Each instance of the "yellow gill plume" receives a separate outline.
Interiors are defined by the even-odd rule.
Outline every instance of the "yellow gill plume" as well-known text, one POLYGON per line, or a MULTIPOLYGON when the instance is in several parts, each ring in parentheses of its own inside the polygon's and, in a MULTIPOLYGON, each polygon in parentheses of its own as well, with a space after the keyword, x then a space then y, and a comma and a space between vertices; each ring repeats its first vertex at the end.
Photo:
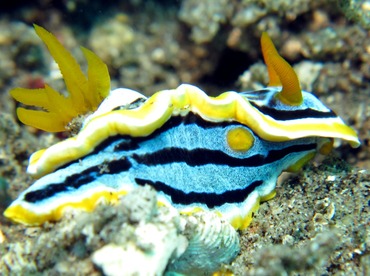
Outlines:
POLYGON ((37 89, 16 88, 11 90, 10 93, 13 98, 26 106, 17 108, 17 113, 19 120, 23 123, 45 131, 54 132, 65 131, 67 125, 73 118, 96 110, 101 101, 108 95, 110 88, 110 79, 107 67, 101 59, 92 52, 83 47, 82 50, 87 61, 88 67, 87 76, 83 73, 78 63, 63 45, 57 39, 54 35, 38 25, 34 25, 35 31, 47 47, 50 53, 58 65, 64 79, 67 89, 69 93, 67 98, 47 85, 43 88, 37 89))

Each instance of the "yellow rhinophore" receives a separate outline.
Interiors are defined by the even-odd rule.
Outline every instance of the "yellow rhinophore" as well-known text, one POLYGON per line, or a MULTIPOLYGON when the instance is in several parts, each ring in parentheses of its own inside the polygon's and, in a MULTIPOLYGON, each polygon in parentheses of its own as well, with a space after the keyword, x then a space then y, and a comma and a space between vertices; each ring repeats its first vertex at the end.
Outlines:
POLYGON ((300 86, 298 77, 295 72, 293 68, 289 64, 289 63, 282 58, 277 51, 273 43, 267 33, 263 31, 261 38, 261 46, 264 59, 267 66, 270 81, 268 86, 281 86, 283 87, 282 91, 278 94, 279 99, 284 103, 290 105, 300 105, 303 100, 302 92, 300 86))

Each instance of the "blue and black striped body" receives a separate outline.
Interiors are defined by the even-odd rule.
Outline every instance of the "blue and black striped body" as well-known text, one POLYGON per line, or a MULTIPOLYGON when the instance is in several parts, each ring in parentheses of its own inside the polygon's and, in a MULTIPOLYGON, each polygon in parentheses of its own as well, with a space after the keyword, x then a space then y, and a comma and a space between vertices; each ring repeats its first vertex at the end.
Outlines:
POLYGON ((274 190, 277 178, 281 172, 308 155, 316 151, 319 138, 304 138, 286 142, 271 142, 262 140, 247 127, 238 123, 232 122, 215 123, 206 121, 190 112, 186 117, 174 116, 159 129, 147 137, 134 138, 129 136, 120 136, 110 137, 90 154, 82 159, 68 164, 52 173, 43 177, 19 197, 29 204, 35 204, 32 208, 42 208, 62 202, 72 202, 102 189, 110 189, 114 192, 123 191, 128 191, 138 185, 151 184, 159 193, 159 199, 164 202, 168 202, 181 209, 186 209, 199 207, 203 209, 215 209, 224 214, 230 213, 230 220, 240 212, 243 217, 243 210, 252 208, 246 200, 250 194, 260 198, 268 195, 274 190), (243 128, 252 134, 254 139, 252 147, 247 152, 239 152, 232 150, 229 146, 226 138, 229 131, 235 128, 243 128))

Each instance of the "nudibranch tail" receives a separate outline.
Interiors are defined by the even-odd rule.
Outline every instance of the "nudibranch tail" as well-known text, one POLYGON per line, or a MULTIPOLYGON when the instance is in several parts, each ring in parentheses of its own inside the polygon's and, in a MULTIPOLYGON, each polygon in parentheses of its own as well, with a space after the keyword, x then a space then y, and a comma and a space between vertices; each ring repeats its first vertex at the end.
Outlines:
POLYGON ((269 86, 278 86, 282 85, 282 91, 278 95, 279 99, 284 103, 290 105, 300 105, 303 100, 302 92, 300 86, 298 78, 294 70, 279 54, 270 38, 266 32, 263 32, 261 38, 261 46, 264 59, 267 66, 270 80, 269 86))
POLYGON ((87 49, 82 49, 88 62, 88 77, 85 76, 77 62, 73 57, 52 34, 40 26, 34 25, 35 31, 47 47, 59 67, 69 93, 66 97, 54 90, 49 86, 45 85, 45 88, 39 89, 32 89, 16 88, 10 91, 13 98, 27 106, 16 109, 18 117, 22 123, 50 132, 55 132, 66 131, 67 124, 71 122, 74 117, 95 111, 101 102, 108 94, 110 90, 110 79, 107 67, 96 55, 87 49), (38 107, 37 111, 32 107, 38 107), (31 106, 31 108, 26 107, 31 106))

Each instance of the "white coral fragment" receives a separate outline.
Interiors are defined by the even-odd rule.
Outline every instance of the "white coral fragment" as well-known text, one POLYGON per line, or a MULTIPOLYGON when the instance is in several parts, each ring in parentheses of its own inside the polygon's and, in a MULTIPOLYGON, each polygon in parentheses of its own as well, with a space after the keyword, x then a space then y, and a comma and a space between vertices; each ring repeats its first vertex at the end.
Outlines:
POLYGON ((185 217, 186 223, 184 234, 189 239, 189 245, 187 249, 169 268, 170 271, 173 271, 187 275, 198 275, 202 273, 205 275, 210 274, 220 269, 221 264, 228 264, 236 257, 240 250, 239 239, 239 235, 229 223, 222 219, 213 212, 201 212, 193 215, 185 217))

